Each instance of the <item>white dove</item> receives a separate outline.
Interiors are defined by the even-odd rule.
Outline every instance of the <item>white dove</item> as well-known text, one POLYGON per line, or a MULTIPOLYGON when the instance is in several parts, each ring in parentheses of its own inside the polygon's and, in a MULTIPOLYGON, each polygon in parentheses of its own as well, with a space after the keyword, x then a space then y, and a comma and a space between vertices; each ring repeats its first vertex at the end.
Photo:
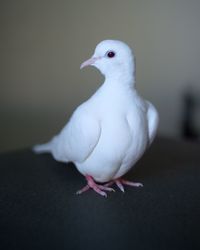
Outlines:
POLYGON ((143 186, 142 184, 128 181, 120 178, 131 169, 152 142, 156 134, 158 123, 158 114, 154 106, 149 102, 140 97, 135 88, 135 70, 134 57, 129 47, 123 42, 116 40, 104 40, 98 44, 92 57, 81 65, 81 69, 86 66, 91 65, 96 67, 105 77, 104 83, 87 101, 82 104, 75 110, 66 126, 50 142, 41 145, 37 145, 33 148, 36 153, 50 152, 57 161, 68 162, 73 162, 80 173, 84 175, 87 181, 87 185, 76 193, 80 194, 91 188, 99 194, 106 197, 107 195, 106 191, 115 191, 110 186, 114 183, 124 192, 124 185, 137 186, 143 186))

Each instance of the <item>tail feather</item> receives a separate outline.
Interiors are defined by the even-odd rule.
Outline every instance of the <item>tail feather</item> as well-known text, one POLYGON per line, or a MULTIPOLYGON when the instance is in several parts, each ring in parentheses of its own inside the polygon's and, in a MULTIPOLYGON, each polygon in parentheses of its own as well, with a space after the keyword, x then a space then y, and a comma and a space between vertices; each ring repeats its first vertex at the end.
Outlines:
POLYGON ((52 148, 52 144, 50 141, 49 143, 41 144, 40 144, 33 146, 32 150, 36 153, 46 153, 51 152, 52 148))

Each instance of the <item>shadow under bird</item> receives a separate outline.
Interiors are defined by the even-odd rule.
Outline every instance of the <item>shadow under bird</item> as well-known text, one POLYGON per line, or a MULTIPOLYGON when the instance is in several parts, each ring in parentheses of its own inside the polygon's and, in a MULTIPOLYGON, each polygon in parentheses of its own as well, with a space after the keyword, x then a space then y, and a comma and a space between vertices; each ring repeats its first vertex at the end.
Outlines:
POLYGON ((124 42, 116 40, 104 40, 98 44, 92 57, 81 65, 81 69, 90 65, 95 66, 105 77, 104 83, 101 86, 88 100, 82 104, 75 110, 70 119, 58 135, 54 136, 51 141, 45 144, 33 146, 33 150, 37 153, 48 152, 52 154, 55 160, 63 162, 73 162, 80 173, 84 175, 88 184, 76 193, 80 194, 90 189, 92 189, 99 194, 106 197, 108 191, 114 191, 111 185, 116 184, 123 193, 125 184, 136 187, 144 186, 140 183, 129 181, 122 178, 135 164, 152 142, 156 134, 158 123, 158 114, 155 108, 150 102, 143 99, 138 93, 135 88, 135 63, 134 56, 130 48, 124 42))

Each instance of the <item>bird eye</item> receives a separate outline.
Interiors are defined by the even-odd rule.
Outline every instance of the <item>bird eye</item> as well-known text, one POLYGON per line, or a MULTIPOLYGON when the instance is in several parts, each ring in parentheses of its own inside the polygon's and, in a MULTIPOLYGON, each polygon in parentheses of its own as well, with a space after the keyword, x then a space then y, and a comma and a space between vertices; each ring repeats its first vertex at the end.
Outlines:
POLYGON ((111 51, 110 51, 108 52, 107 53, 107 57, 112 58, 115 56, 115 52, 111 51))

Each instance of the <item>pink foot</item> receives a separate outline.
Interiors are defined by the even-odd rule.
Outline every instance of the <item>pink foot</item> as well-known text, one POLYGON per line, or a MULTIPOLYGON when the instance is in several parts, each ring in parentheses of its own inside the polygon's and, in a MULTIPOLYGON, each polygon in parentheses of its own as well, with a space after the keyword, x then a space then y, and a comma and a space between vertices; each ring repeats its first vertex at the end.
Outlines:
POLYGON ((124 185, 126 185, 136 187, 143 187, 143 184, 141 183, 128 181, 121 178, 117 178, 119 179, 116 179, 106 184, 105 186, 108 187, 115 183, 119 188, 122 192, 125 192, 123 184, 124 185))
POLYGON ((87 185, 80 190, 75 193, 78 194, 83 194, 81 193, 85 192, 91 188, 96 192, 101 195, 105 197, 107 197, 107 196, 106 192, 103 192, 106 191, 115 191, 114 189, 109 187, 105 185, 100 185, 95 183, 94 179, 90 176, 86 175, 87 185), (105 190, 103 191, 101 190, 105 190))

